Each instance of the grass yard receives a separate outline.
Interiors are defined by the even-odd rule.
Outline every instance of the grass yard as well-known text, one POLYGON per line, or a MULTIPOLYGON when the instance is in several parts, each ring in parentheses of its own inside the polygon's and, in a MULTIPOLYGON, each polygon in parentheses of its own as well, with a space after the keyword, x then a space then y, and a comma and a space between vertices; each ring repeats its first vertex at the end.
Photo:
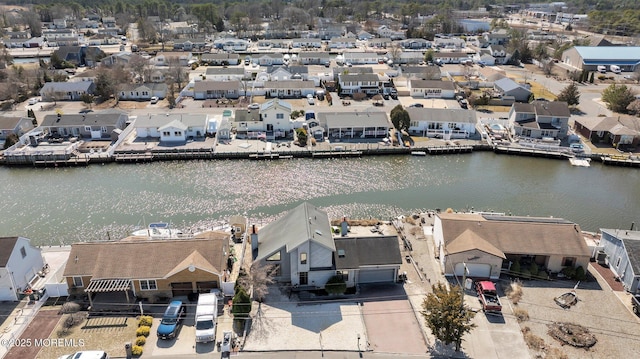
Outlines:
POLYGON ((61 333, 64 321, 69 314, 64 314, 51 334, 50 339, 63 339, 68 343, 72 343, 76 346, 51 346, 43 347, 38 354, 37 359, 44 359, 57 358, 60 356, 82 350, 103 350, 107 352, 110 357, 126 357, 124 347, 125 342, 134 342, 136 337, 135 332, 137 328, 137 320, 133 317, 95 317, 88 320, 84 320, 81 324, 71 328, 65 335, 61 333))
POLYGON ((529 82, 531 86, 531 90, 534 95, 535 98, 544 98, 548 100, 553 101, 557 99, 557 96, 546 89, 543 85, 533 81, 529 81, 529 82))

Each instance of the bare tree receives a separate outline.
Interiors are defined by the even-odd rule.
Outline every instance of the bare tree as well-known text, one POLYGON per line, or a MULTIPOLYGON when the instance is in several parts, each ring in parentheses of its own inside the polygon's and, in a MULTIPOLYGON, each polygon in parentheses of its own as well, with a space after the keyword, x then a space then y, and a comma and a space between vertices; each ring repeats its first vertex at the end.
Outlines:
POLYGON ((271 265, 263 265, 258 262, 253 262, 250 268, 248 275, 239 278, 240 284, 247 288, 253 288, 253 296, 256 301, 262 302, 269 291, 268 286, 274 282, 273 274, 274 275, 275 266, 271 265))
POLYGON ((149 81, 149 78, 144 76, 149 72, 147 71, 150 67, 149 61, 140 55, 135 54, 130 57, 129 66, 132 71, 135 75, 135 79, 140 78, 142 83, 149 81))

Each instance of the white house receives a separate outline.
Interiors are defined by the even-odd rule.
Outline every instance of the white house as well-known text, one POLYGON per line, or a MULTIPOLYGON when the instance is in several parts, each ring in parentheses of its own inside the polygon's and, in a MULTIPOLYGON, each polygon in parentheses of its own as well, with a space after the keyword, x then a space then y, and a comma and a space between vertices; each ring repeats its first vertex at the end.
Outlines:
POLYGON ((341 37, 339 38, 332 38, 329 42, 329 48, 334 49, 343 49, 356 48, 356 39, 354 38, 341 37))
POLYGON ((265 54, 259 57, 258 60, 258 64, 261 66, 267 66, 280 65, 284 64, 284 59, 283 54, 279 54, 274 53, 270 54, 265 54))
POLYGON ((32 246, 29 239, 22 237, 4 237, 0 239, 0 301, 16 301, 20 299, 19 294, 23 292, 32 282, 40 277, 38 273, 42 271, 45 264, 40 249, 32 246))
POLYGON ((476 128, 477 120, 475 111, 471 110, 456 109, 424 108, 410 107, 406 109, 409 115, 410 119, 409 133, 418 136, 439 138, 447 140, 454 138, 467 138, 476 133, 476 128))
POLYGON ((266 140, 273 140, 293 137, 292 131, 293 127, 290 117, 292 110, 291 104, 276 98, 268 101, 261 105, 259 110, 253 110, 239 109, 235 111, 234 126, 236 129, 238 138, 261 138, 263 135, 266 140))
POLYGON ((312 48, 317 49, 321 48, 322 44, 322 40, 315 38, 295 38, 297 39, 292 39, 292 47, 295 48, 312 48))
POLYGON ((455 87, 454 83, 450 81, 428 80, 411 79, 413 80, 409 80, 409 88, 411 96, 415 98, 436 98, 453 99, 455 96, 455 87))
POLYGON ((148 138, 153 138, 158 139, 162 142, 183 142, 190 138, 201 138, 205 136, 209 117, 205 114, 158 114, 147 117, 141 117, 136 120, 134 124, 137 138, 141 139, 148 138))
POLYGON ((191 52, 159 52, 154 59, 154 65, 159 66, 167 66, 171 64, 171 62, 175 62, 182 66, 188 66, 192 60, 193 56, 191 52))
POLYGON ((362 92, 370 95, 374 95, 379 93, 381 86, 381 82, 377 74, 339 74, 339 83, 341 90, 340 95, 351 95, 355 93, 362 92))
POLYGON ((166 95, 167 91, 167 85, 163 83, 146 83, 144 84, 128 84, 119 92, 119 96, 120 100, 133 100, 137 101, 144 100, 149 100, 153 97, 157 97, 160 99, 164 99, 166 95))
POLYGON ((349 63, 353 65, 376 64, 378 63, 380 57, 377 53, 373 52, 345 52, 343 55, 345 63, 349 63))

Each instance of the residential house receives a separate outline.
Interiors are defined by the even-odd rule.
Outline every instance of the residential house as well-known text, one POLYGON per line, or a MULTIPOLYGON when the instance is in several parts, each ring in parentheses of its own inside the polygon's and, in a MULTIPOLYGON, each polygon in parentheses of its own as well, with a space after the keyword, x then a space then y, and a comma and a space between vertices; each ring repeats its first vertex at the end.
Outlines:
POLYGON ((499 30, 483 34, 482 41, 485 47, 493 45, 501 45, 503 46, 508 44, 510 37, 509 32, 505 29, 499 29, 499 30))
POLYGON ((426 49, 431 48, 432 43, 427 40, 419 38, 413 38, 409 39, 406 39, 398 42, 400 46, 404 49, 413 49, 411 50, 426 49))
POLYGON ((287 67, 271 67, 267 69, 268 76, 268 80, 275 81, 298 80, 309 80, 308 66, 289 66, 287 67))
POLYGON ((468 138, 476 133, 477 118, 474 110, 455 109, 425 108, 412 107, 408 107, 406 110, 410 118, 410 125, 408 131, 410 134, 419 136, 437 138, 448 140, 456 138, 468 138))
POLYGON ((165 74, 163 71, 159 70, 155 70, 151 72, 149 81, 155 83, 164 83, 165 81, 165 74))
POLYGON ((154 65, 159 66, 168 66, 172 63, 176 63, 180 66, 187 66, 191 63, 193 56, 191 52, 158 52, 153 60, 154 65))
POLYGON ((312 49, 320 49, 322 46, 322 42, 320 39, 314 38, 295 38, 297 39, 292 39, 291 44, 293 48, 312 49))
POLYGON ((453 99, 455 96, 455 85, 452 81, 430 80, 411 79, 409 82, 409 87, 410 95, 415 98, 436 98, 453 99))
POLYGON ((207 68, 205 74, 206 80, 211 81, 239 81, 243 80, 246 76, 245 70, 241 67, 225 67, 219 68, 207 68))
POLYGON ((424 63, 425 57, 423 53, 419 51, 402 51, 402 52, 395 54, 395 58, 392 53, 387 54, 392 58, 395 63, 399 64, 403 64, 416 65, 422 63, 424 63))
POLYGON ((616 117, 576 117, 574 121, 574 129, 581 135, 590 141, 595 144, 600 143, 607 143, 616 148, 624 149, 628 147, 634 148, 640 144, 640 121, 637 117, 625 116, 618 116, 616 117))
POLYGON ((624 286, 625 290, 634 295, 640 294, 640 231, 617 229, 600 229, 601 235, 600 245, 606 254, 606 259, 610 268, 617 276, 624 286))
POLYGON ((105 28, 113 28, 117 27, 115 17, 110 16, 106 16, 102 18, 102 23, 105 28))
POLYGON ((0 302, 5 301, 17 301, 22 299, 22 295, 27 288, 30 288, 32 283, 36 280, 40 278, 39 274, 43 269, 45 265, 40 249, 32 245, 29 239, 22 237, 2 237, 0 240, 0 302))
POLYGON ((264 82, 264 90, 265 88, 267 98, 302 98, 308 95, 315 95, 316 88, 314 82, 309 80, 284 80, 280 81, 268 81, 264 82))
POLYGON ((324 52, 317 52, 301 51, 298 55, 298 60, 300 64, 307 65, 329 65, 331 61, 330 53, 324 52))
POLYGON ((330 39, 328 46, 328 48, 333 49, 349 49, 356 48, 356 39, 352 38, 342 37, 338 37, 330 39))
MULTIPOLYGON (((400 68, 400 73, 399 75, 407 80, 413 79, 432 80, 441 80, 442 76, 440 67, 436 66, 404 66, 400 68)), ((400 81, 399 79, 394 79, 394 83, 400 81)), ((404 86, 408 87, 408 81, 404 86)))
POLYGON ((373 52, 346 52, 343 54, 344 62, 354 65, 378 64, 380 57, 377 53, 373 52))
POLYGON ((316 114, 320 126, 322 126, 330 139, 357 139, 380 138, 387 137, 391 126, 387 114, 381 111, 372 111, 368 110, 365 112, 321 112, 316 114))
POLYGON ((504 64, 508 61, 509 61, 510 57, 507 53, 505 47, 501 45, 491 45, 486 49, 488 50, 490 55, 493 57, 493 61, 495 65, 499 65, 504 64))
POLYGON ((464 61, 471 59, 470 55, 468 53, 460 52, 435 52, 433 56, 434 61, 439 63, 446 64, 458 64, 464 61))
POLYGON ((134 298, 147 300, 152 303, 165 298, 190 295, 194 293, 207 293, 216 288, 220 288, 226 271, 229 252, 229 234, 217 232, 206 232, 193 239, 175 239, 156 240, 131 238, 127 240, 77 243, 72 245, 69 259, 66 264, 63 275, 67 282, 70 294, 88 294, 91 301, 102 293, 125 293, 128 301, 132 303, 134 298), (153 259, 153 265, 149 265, 148 261, 139 260, 142 254, 153 259))
POLYGON ((319 19, 318 24, 318 35, 321 40, 328 40, 339 37, 343 36, 346 32, 346 27, 341 24, 337 24, 323 20, 324 19, 319 19))
POLYGON ((529 268, 534 262, 541 272, 551 274, 558 273, 565 267, 581 267, 587 271, 591 254, 584 240, 579 226, 572 222, 559 218, 520 217, 473 213, 438 213, 435 218, 433 232, 436 255, 440 262, 441 269, 446 276, 462 276, 466 273, 467 277, 498 279, 502 270, 509 270, 514 262, 519 262, 522 268, 529 268))
POLYGON ((521 103, 514 103, 509 113, 509 124, 514 130, 517 136, 540 139, 544 138, 563 139, 567 137, 568 129, 568 122, 571 115, 568 106, 566 102, 556 101, 551 102, 547 101, 535 101, 529 104, 521 103))
POLYGON ((230 52, 245 52, 249 46, 249 42, 245 40, 241 39, 227 38, 223 38, 214 40, 213 46, 218 49, 230 52))
POLYGON ((205 53, 201 55, 200 60, 201 63, 206 64, 210 66, 220 66, 229 65, 234 66, 239 64, 239 55, 234 53, 205 53))
POLYGON ((467 42, 463 39, 454 37, 436 37, 434 40, 434 46, 439 48, 454 49, 459 50, 465 47, 467 42))
POLYGON ((33 119, 28 117, 16 117, 0 116, 0 144, 4 145, 5 140, 12 134, 14 134, 19 137, 28 132, 34 128, 33 119))
POLYGON ((64 46, 75 46, 79 45, 78 34, 74 29, 57 29, 53 30, 43 30, 42 35, 46 41, 49 47, 64 46))
POLYGON ((352 95, 356 93, 364 93, 371 96, 378 94, 381 88, 381 82, 377 74, 338 74, 340 90, 339 96, 352 95))
POLYGON ((122 100, 147 101, 154 97, 161 99, 165 98, 167 91, 167 85, 163 83, 145 83, 141 84, 129 84, 125 85, 123 89, 119 93, 119 99, 122 100))
POLYGON ((405 39, 406 35, 404 31, 398 31, 394 30, 386 25, 380 25, 382 26, 378 27, 377 32, 378 36, 382 38, 389 38, 393 40, 398 40, 405 39))
POLYGON ((386 48, 392 45, 392 40, 389 38, 376 38, 374 37, 367 40, 367 45, 372 48, 386 48))
POLYGON ((190 138, 201 138, 205 137, 208 120, 207 114, 159 114, 138 118, 135 123, 136 135, 140 139, 149 138, 155 138, 160 140, 160 142, 184 142, 190 138))
POLYGON ((605 66, 609 69, 611 65, 616 65, 620 67, 622 71, 629 72, 635 71, 640 66, 640 46, 575 46, 563 52, 562 57, 562 62, 567 65, 580 70, 593 71, 597 71, 597 66, 605 66))
POLYGON ((95 66, 102 58, 106 57, 106 55, 99 47, 91 46, 61 46, 54 52, 60 59, 78 66, 85 65, 91 67, 95 66))
POLYGON ((350 287, 362 283, 395 282, 401 261, 398 245, 397 234, 373 237, 347 237, 347 222, 343 222, 345 236, 333 237, 327 213, 306 202, 304 202, 284 215, 257 231, 255 227, 251 230, 251 239, 253 259, 262 265, 273 266, 274 277, 278 282, 287 283, 297 289, 321 289, 332 276, 341 275, 350 287))
POLYGON ((258 64, 261 66, 266 66, 283 65, 284 63, 284 55, 280 53, 266 53, 268 54, 264 54, 258 58, 258 64))
POLYGON ((502 98, 508 97, 513 98, 517 102, 528 102, 531 96, 531 92, 529 88, 516 82, 509 78, 505 77, 494 81, 494 88, 497 93, 499 93, 502 98))
POLYGON ((196 81, 194 85, 194 99, 198 100, 211 99, 238 99, 244 92, 243 87, 241 82, 236 80, 224 81, 212 81, 208 80, 206 81, 196 81))
POLYGON ((268 101, 261 105, 259 110, 239 109, 235 111, 234 126, 236 129, 238 138, 263 138, 267 140, 276 140, 286 138, 293 138, 292 125, 290 118, 292 107, 290 103, 276 98, 268 101))
POLYGON ((287 39, 262 39, 257 41, 257 46, 259 50, 278 49, 289 49, 293 46, 291 40, 287 39))
POLYGON ((480 49, 473 57, 473 58, 475 62, 483 64, 487 66, 495 66, 496 64, 496 59, 493 55, 491 51, 487 49, 480 49))
POLYGON ((51 102, 67 100, 74 101, 81 101, 84 94, 92 94, 95 89, 95 84, 91 81, 81 81, 77 82, 46 82, 40 91, 40 95, 45 102, 51 102))
POLYGON ((371 39, 375 38, 375 36, 366 31, 362 30, 363 31, 358 32, 357 37, 358 40, 365 41, 371 40, 371 39))
POLYGON ((75 137, 94 140, 107 139, 113 140, 114 134, 125 128, 128 120, 128 116, 126 112, 117 110, 105 110, 103 111, 84 114, 56 114, 46 115, 41 123, 40 128, 45 129, 49 136, 56 137, 75 137))

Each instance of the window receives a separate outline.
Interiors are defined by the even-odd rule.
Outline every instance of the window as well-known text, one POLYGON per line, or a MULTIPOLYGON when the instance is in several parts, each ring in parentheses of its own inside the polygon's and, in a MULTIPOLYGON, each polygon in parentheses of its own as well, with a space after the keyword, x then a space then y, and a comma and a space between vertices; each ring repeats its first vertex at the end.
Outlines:
POLYGON ((280 252, 276 252, 278 253, 275 253, 271 256, 266 259, 268 261, 280 261, 281 259, 281 257, 280 252))
POLYGON ((182 136, 182 132, 180 131, 174 131, 174 135, 177 136, 182 136))
POLYGON ((567 267, 573 267, 575 264, 576 258, 574 257, 563 257, 562 262, 562 266, 567 267))
POLYGON ((343 281, 347 282, 348 281, 349 273, 348 271, 337 271, 336 274, 336 276, 341 277, 343 281))
POLYGON ((619 257, 616 262, 616 268, 619 268, 621 262, 621 258, 619 257))
POLYGON ((91 130, 91 126, 85 126, 84 129, 86 132, 90 132, 91 130))
POLYGON ((157 289, 157 285, 156 280, 140 280, 140 289, 144 291, 145 290, 155 290, 157 289))
POLYGON ((26 251, 25 247, 21 247, 20 251, 22 258, 25 258, 27 254, 26 251))
POLYGON ((104 134, 106 134, 108 130, 109 129, 105 126, 102 126, 101 128, 101 132, 104 134))
POLYGON ((82 277, 76 276, 74 276, 73 279, 73 286, 76 287, 83 287, 83 282, 82 277))
POLYGON ((284 114, 280 113, 277 113, 276 115, 276 119, 284 119, 284 114))
POLYGON ((172 134, 168 131, 163 131, 163 136, 169 136, 172 134))
POLYGON ((301 254, 300 252, 300 264, 305 265, 307 264, 307 254, 306 252, 302 252, 301 254))

